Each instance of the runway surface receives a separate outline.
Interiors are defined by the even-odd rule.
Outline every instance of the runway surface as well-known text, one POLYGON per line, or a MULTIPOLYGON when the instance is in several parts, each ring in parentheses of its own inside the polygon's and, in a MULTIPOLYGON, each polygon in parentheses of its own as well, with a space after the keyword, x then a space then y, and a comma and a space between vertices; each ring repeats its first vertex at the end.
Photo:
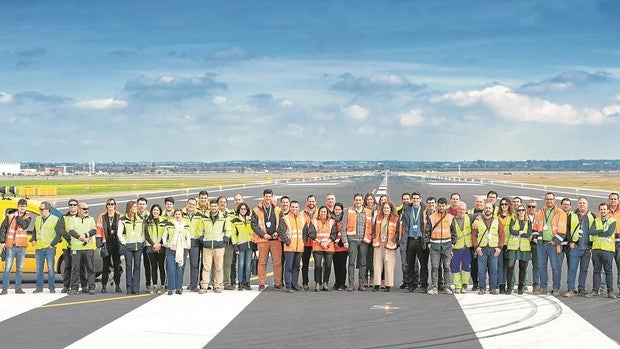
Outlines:
MULTIPOLYGON (((262 294, 257 291, 257 281, 253 280, 253 291, 223 291, 222 295, 209 292, 203 295, 187 292, 180 295, 126 295, 113 293, 90 295, 32 294, 33 283, 25 284, 27 295, 10 294, 0 297, 0 338, 5 348, 63 347, 80 348, 125 347, 228 348, 246 347, 259 348, 305 347, 344 348, 521 348, 578 347, 617 348, 620 340, 617 324, 620 314, 620 300, 601 298, 592 299, 526 295, 478 295, 474 293, 447 295, 409 294, 397 289, 387 292, 355 291, 305 292, 283 293, 270 287, 262 294)), ((331 178, 321 180, 223 188, 208 188, 210 197, 227 196, 231 205, 233 194, 240 193, 253 208, 261 198, 263 189, 272 188, 276 196, 286 195, 300 202, 303 208, 307 194, 316 194, 319 207, 331 191, 345 206, 351 206, 354 193, 374 192, 377 196, 385 191, 396 204, 400 203, 400 193, 416 191, 424 196, 448 197, 453 192, 459 192, 463 200, 471 207, 474 195, 485 195, 491 188, 503 196, 520 196, 526 200, 532 198, 541 206, 545 192, 554 191, 557 198, 570 197, 575 208, 577 196, 589 197, 591 209, 606 199, 608 193, 481 182, 456 182, 444 178, 425 179, 388 174, 379 174, 371 177, 331 178)), ((179 207, 184 206, 187 198, 197 195, 197 190, 146 194, 150 204, 162 203, 165 196, 174 196, 179 207)), ((103 200, 88 200, 93 215, 103 210, 103 200)), ((399 257, 396 266, 395 286, 401 285, 402 276, 399 257)), ((135 195, 116 198, 122 210, 126 201, 136 199, 135 195)), ((562 273, 562 291, 566 290, 566 270, 562 273)), ((311 262, 309 276, 313 286, 313 266, 311 262)), ((591 286, 592 272, 590 268, 588 290, 591 286)), ((272 286, 273 280, 269 277, 267 284, 272 286)))

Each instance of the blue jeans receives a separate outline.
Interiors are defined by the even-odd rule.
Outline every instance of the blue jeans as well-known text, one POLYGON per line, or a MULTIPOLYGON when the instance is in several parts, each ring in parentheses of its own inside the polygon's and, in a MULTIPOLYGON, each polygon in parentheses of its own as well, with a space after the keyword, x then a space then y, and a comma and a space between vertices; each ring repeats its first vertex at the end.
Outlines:
POLYGON ((498 257, 494 255, 496 249, 492 247, 482 247, 482 255, 477 257, 478 263, 478 272, 479 286, 480 290, 486 290, 486 282, 487 268, 489 271, 489 290, 494 290, 497 286, 498 262, 498 257))
POLYGON ((568 290, 575 290, 575 282, 577 271, 578 265, 580 270, 578 284, 578 291, 585 291, 585 283, 587 278, 589 263, 590 263, 591 253, 590 249, 583 250, 576 247, 570 250, 569 257, 568 265, 567 282, 567 286, 568 290))
POLYGON ((15 287, 16 289, 21 288, 21 285, 23 277, 23 266, 25 261, 25 257, 26 247, 17 247, 7 248, 5 245, 6 251, 6 256, 5 267, 3 277, 3 284, 2 288, 6 290, 10 283, 10 275, 14 259, 16 262, 15 287))
POLYGON ((142 253, 142 249, 136 251, 125 251, 126 281, 127 293, 138 293, 140 289, 140 274, 142 253))
MULTIPOLYGON (((192 237, 191 242, 191 248, 189 251, 190 276, 189 288, 194 288, 199 286, 199 281, 201 261, 202 248, 198 239, 193 239, 192 237)), ((207 280, 210 282, 212 280, 207 280)))
POLYGON ((239 286, 250 282, 251 274, 251 267, 252 255, 253 251, 251 249, 247 249, 244 251, 240 251, 237 257, 237 277, 239 281, 239 286))
POLYGON ((507 260, 505 260, 504 255, 504 248, 497 257, 498 261, 498 284, 500 285, 504 285, 508 282, 506 282, 507 278, 507 260))
POLYGON ((539 241, 537 247, 539 275, 540 279, 540 288, 546 291, 548 283, 548 272, 547 265, 549 260, 552 270, 553 290, 559 290, 561 281, 561 272, 563 257, 563 253, 556 253, 556 246, 544 241, 539 241))
POLYGON ((594 272, 593 275, 593 290, 595 293, 599 289, 601 282, 601 272, 604 268, 606 278, 605 279, 607 291, 609 293, 613 292, 613 272, 614 252, 606 251, 598 249, 592 249, 592 260, 594 272))
POLYGON ((47 261, 48 271, 48 285, 49 289, 55 289, 55 274, 54 265, 56 248, 49 247, 35 250, 36 272, 36 289, 42 289, 44 285, 44 275, 43 270, 45 261, 47 261))
POLYGON ((300 263, 303 253, 301 252, 284 252, 285 256, 285 269, 284 273, 285 285, 287 289, 298 286, 299 271, 300 267, 300 263))
POLYGON ((176 264, 175 257, 176 251, 170 248, 166 248, 166 262, 167 268, 166 272, 167 280, 167 287, 168 291, 178 290, 182 290, 182 285, 185 266, 189 250, 185 248, 183 255, 183 265, 176 264))

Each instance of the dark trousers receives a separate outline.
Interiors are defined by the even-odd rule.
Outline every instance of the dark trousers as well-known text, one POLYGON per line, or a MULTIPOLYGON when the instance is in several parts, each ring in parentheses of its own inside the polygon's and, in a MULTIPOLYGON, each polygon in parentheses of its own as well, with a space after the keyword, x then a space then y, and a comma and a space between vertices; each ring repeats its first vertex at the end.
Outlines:
POLYGON ((407 247, 407 262, 409 269, 409 274, 411 278, 411 283, 410 288, 415 288, 419 286, 426 288, 428 287, 429 267, 428 269, 429 253, 428 249, 423 249, 422 240, 421 238, 408 238, 407 247), (419 264, 419 273, 416 267, 416 259, 419 264))
POLYGON ((314 277, 315 283, 320 284, 328 284, 331 273, 331 268, 333 256, 333 253, 323 252, 313 252, 314 260, 315 264, 314 273, 314 277))
POLYGON ((165 261, 166 257, 166 249, 162 247, 160 251, 148 254, 149 260, 151 267, 151 275, 152 285, 155 286, 158 284, 158 270, 159 272, 159 278, 161 281, 161 286, 165 286, 166 276, 166 265, 165 261))
MULTIPOLYGON (((63 269, 61 271, 63 278, 63 288, 67 289, 71 289, 72 265, 72 255, 70 249, 64 249, 63 252, 63 269)), ((87 286, 86 269, 82 266, 80 266, 79 271, 79 280, 80 280, 79 284, 84 288, 88 287, 87 286)))
MULTIPOLYGON (((309 268, 310 258, 312 254, 312 247, 310 246, 305 246, 304 249, 301 260, 302 264, 301 268, 302 278, 302 282, 304 286, 309 284, 309 268)), ((316 278, 315 281, 316 283, 316 278)))
POLYGON ((125 251, 125 259, 126 281, 127 293, 139 293, 140 287, 140 273, 141 269, 142 249, 136 251, 125 251))
POLYGON ((101 285, 106 286, 109 280, 110 268, 112 267, 114 272, 113 276, 114 284, 119 286, 120 282, 120 278, 122 273, 122 269, 120 263, 120 255, 118 250, 114 251, 110 251, 108 256, 102 258, 103 260, 103 265, 101 277, 101 285))
POLYGON ((613 292, 613 271, 612 266, 614 259, 614 252, 606 251, 598 249, 592 249, 592 260, 594 272, 593 275, 593 291, 598 291, 600 286, 601 278, 601 269, 604 269, 607 291, 609 293, 613 292))
POLYGON ((302 253, 298 252, 284 252, 285 256, 285 267, 284 276, 286 288, 290 289, 298 286, 299 268, 300 261, 302 257, 302 253))
POLYGON ((478 279, 478 269, 477 256, 475 252, 476 248, 473 245, 471 248, 470 246, 471 264, 471 271, 472 285, 474 290, 477 289, 479 284, 478 279))
POLYGON ((151 286, 151 265, 148 257, 147 248, 145 245, 143 248, 142 254, 142 258, 144 267, 146 281, 146 285, 147 289, 151 286))
MULTIPOLYGON (((514 286, 513 278, 514 274, 514 267, 517 261, 515 260, 508 259, 506 264, 507 274, 507 290, 512 290, 514 286)), ((524 287, 525 277, 528 265, 528 261, 519 260, 518 263, 519 267, 518 282, 518 287, 524 287)))
MULTIPOLYGON (((70 285, 72 290, 77 291, 81 281, 81 268, 85 268, 85 275, 87 282, 88 289, 95 289, 94 255, 94 250, 78 250, 76 251, 71 251, 71 279, 70 285)), ((84 289, 87 286, 82 285, 84 289)))
MULTIPOLYGON (((188 288, 193 288, 198 287, 199 283, 199 276, 201 273, 201 259, 202 249, 200 245, 200 240, 191 238, 191 247, 189 251, 190 280, 188 288)), ((212 277, 215 273, 211 273, 212 277)), ((207 280, 208 283, 211 280, 207 280)))
POLYGON ((347 268, 347 251, 341 252, 335 252, 333 255, 333 261, 335 280, 334 287, 339 288, 344 288, 346 284, 347 268))

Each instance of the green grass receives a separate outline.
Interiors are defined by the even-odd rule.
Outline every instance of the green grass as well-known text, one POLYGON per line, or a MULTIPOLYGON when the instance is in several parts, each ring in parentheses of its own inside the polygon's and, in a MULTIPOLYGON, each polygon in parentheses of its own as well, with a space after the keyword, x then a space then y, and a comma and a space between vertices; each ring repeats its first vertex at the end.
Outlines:
POLYGON ((214 178, 176 177, 172 178, 146 178, 142 177, 130 178, 126 177, 120 178, 109 177, 103 178, 92 177, 86 178, 64 178, 44 177, 42 178, 20 178, 13 180, 8 180, 4 179, 0 180, 0 186, 17 186, 23 188, 56 188, 58 196, 77 195, 92 195, 136 191, 168 190, 175 189, 210 187, 245 183, 263 181, 266 179, 234 177, 226 178, 224 177, 214 178))

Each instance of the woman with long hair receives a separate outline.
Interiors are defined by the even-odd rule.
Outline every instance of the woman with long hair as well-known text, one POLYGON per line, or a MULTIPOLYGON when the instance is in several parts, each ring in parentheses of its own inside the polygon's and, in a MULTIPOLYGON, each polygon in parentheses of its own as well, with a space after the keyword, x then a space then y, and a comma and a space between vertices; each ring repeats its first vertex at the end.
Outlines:
MULTIPOLYGON (((510 228, 510 222, 514 216, 513 210, 513 206, 510 198, 505 197, 500 200, 499 208, 497 215, 500 225, 503 225, 504 229, 504 232, 508 233, 510 228)), ((499 294, 506 294, 507 263, 506 254, 506 244, 498 257, 498 278, 499 294)))
POLYGON ((251 211, 249 207, 246 203, 240 203, 235 210, 235 216, 231 219, 232 231, 232 242, 234 250, 237 255, 237 270, 236 274, 238 278, 238 291, 251 290, 250 282, 251 274, 251 264, 253 252, 254 252, 252 239, 253 235, 253 231, 251 225, 251 211))
POLYGON ((145 238, 149 245, 147 248, 147 253, 151 267, 152 288, 150 291, 151 294, 161 294, 164 292, 166 279, 165 266, 166 250, 163 246, 162 238, 165 231, 167 220, 163 218, 161 214, 163 211, 160 205, 153 204, 145 224, 145 238), (159 272, 159 280, 161 280, 160 286, 158 288, 158 270, 159 272))
POLYGON ((191 242, 189 222, 183 218, 183 212, 179 209, 175 209, 172 220, 169 221, 162 237, 163 244, 166 249, 166 259, 168 280, 167 281, 168 295, 172 295, 175 290, 177 294, 182 294, 182 283, 186 260, 191 246, 191 242))
POLYGON ((532 259, 531 244, 530 240, 532 233, 532 225, 526 214, 525 206, 521 204, 517 208, 516 216, 511 219, 507 236, 507 285, 506 294, 511 294, 514 286, 513 276, 514 272, 514 267, 517 261, 519 262, 518 287, 518 294, 523 294, 525 278, 528 265, 528 261, 532 259))
POLYGON ((334 205, 333 216, 334 223, 332 227, 332 234, 335 234, 336 238, 334 242, 334 250, 333 261, 335 282, 331 290, 336 290, 341 291, 346 289, 347 267, 347 260, 348 250, 341 241, 342 221, 344 206, 342 203, 338 202, 334 205))
POLYGON ((313 254, 315 265, 314 271, 315 291, 329 291, 328 284, 331 272, 331 268, 334 251, 334 242, 337 236, 332 233, 332 228, 334 224, 334 220, 329 217, 329 212, 326 206, 321 206, 318 211, 318 217, 309 222, 305 222, 307 227, 304 227, 304 238, 312 241, 313 254), (315 229, 308 229, 309 225, 313 225, 315 229))
POLYGON ((364 240, 371 242, 373 248, 374 272, 374 286, 373 291, 378 291, 381 283, 381 274, 385 271, 385 291, 389 292, 394 283, 394 277, 396 257, 396 251, 398 247, 399 235, 399 217, 395 210, 394 205, 388 201, 381 205, 375 218, 372 231, 365 234, 364 240))
POLYGON ((138 209, 137 205, 135 201, 129 201, 126 205, 125 215, 121 219, 118 229, 118 238, 121 245, 121 250, 124 250, 125 262, 127 294, 138 294, 140 290, 140 278, 142 251, 145 239, 144 232, 143 221, 137 213, 138 209))

